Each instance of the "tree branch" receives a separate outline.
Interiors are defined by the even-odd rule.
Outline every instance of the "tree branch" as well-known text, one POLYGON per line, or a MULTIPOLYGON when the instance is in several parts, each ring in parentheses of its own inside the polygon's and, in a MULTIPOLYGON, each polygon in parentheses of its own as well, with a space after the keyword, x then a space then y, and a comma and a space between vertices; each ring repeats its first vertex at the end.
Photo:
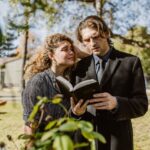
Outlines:
POLYGON ((124 37, 121 35, 116 34, 112 34, 113 39, 114 38, 118 38, 122 40, 124 44, 134 45, 139 47, 142 48, 150 48, 150 43, 148 41, 144 42, 138 41, 133 39, 129 39, 125 37, 124 37))

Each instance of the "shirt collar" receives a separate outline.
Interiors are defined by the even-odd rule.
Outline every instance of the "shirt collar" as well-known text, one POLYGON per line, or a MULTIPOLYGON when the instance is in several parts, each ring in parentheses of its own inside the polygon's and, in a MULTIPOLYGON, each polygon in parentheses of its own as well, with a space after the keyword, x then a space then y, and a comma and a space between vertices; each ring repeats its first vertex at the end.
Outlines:
POLYGON ((95 66, 98 62, 99 63, 100 58, 101 59, 106 62, 108 61, 110 54, 112 50, 111 48, 104 56, 100 57, 94 54, 93 55, 94 60, 95 62, 95 66))

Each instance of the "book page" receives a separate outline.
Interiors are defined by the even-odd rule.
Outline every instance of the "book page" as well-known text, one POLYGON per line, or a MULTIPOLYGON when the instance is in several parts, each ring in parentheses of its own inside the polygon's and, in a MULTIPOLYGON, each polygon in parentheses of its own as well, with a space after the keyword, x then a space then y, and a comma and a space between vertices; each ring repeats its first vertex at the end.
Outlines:
POLYGON ((69 92, 73 91, 73 87, 71 83, 66 79, 61 76, 59 76, 55 78, 59 81, 57 82, 59 82, 65 87, 69 90, 67 91, 71 91, 69 92))
POLYGON ((79 83, 74 86, 74 90, 78 89, 85 86, 89 85, 93 83, 94 83, 98 82, 94 79, 88 79, 90 80, 86 80, 79 83))

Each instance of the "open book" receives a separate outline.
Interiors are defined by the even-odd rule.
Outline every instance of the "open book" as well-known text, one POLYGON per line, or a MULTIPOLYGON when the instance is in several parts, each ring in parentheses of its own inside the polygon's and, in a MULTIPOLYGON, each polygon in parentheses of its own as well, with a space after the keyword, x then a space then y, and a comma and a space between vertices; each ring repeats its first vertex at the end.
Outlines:
POLYGON ((73 87, 71 83, 67 80, 61 76, 57 76, 59 77, 56 77, 57 82, 62 92, 62 94, 63 94, 70 97, 72 96, 73 97, 77 100, 83 99, 84 101, 93 97, 93 94, 96 93, 100 92, 99 84, 98 81, 97 81, 93 79, 86 80, 81 82, 77 84, 73 87))

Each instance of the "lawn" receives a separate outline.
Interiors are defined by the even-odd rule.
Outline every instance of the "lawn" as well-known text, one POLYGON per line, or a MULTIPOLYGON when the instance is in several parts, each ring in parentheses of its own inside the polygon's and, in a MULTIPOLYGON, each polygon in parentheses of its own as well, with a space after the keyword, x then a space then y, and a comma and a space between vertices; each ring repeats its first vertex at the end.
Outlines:
MULTIPOLYGON (((7 147, 7 150, 16 150, 16 148, 12 142, 9 142, 7 138, 6 139, 6 135, 11 135, 13 139, 19 148, 20 149, 23 143, 22 141, 17 139, 17 136, 22 133, 23 133, 23 127, 22 114, 22 110, 20 102, 16 101, 12 102, 7 102, 7 104, 3 106, 0 107, 0 142, 2 141, 6 143, 7 147)), ((134 140, 135 150, 149 150, 150 144, 150 109, 145 116, 133 120, 134 134, 134 140)))
POLYGON ((7 102, 7 104, 3 106, 0 106, 0 142, 2 141, 6 143, 7 147, 6 149, 11 150, 17 150, 12 142, 9 142, 6 136, 9 135, 11 135, 13 139, 20 149, 21 145, 21 140, 17 140, 17 136, 22 133, 23 133, 23 125, 22 114, 22 110, 20 102, 16 101, 12 101, 14 102, 7 102))

